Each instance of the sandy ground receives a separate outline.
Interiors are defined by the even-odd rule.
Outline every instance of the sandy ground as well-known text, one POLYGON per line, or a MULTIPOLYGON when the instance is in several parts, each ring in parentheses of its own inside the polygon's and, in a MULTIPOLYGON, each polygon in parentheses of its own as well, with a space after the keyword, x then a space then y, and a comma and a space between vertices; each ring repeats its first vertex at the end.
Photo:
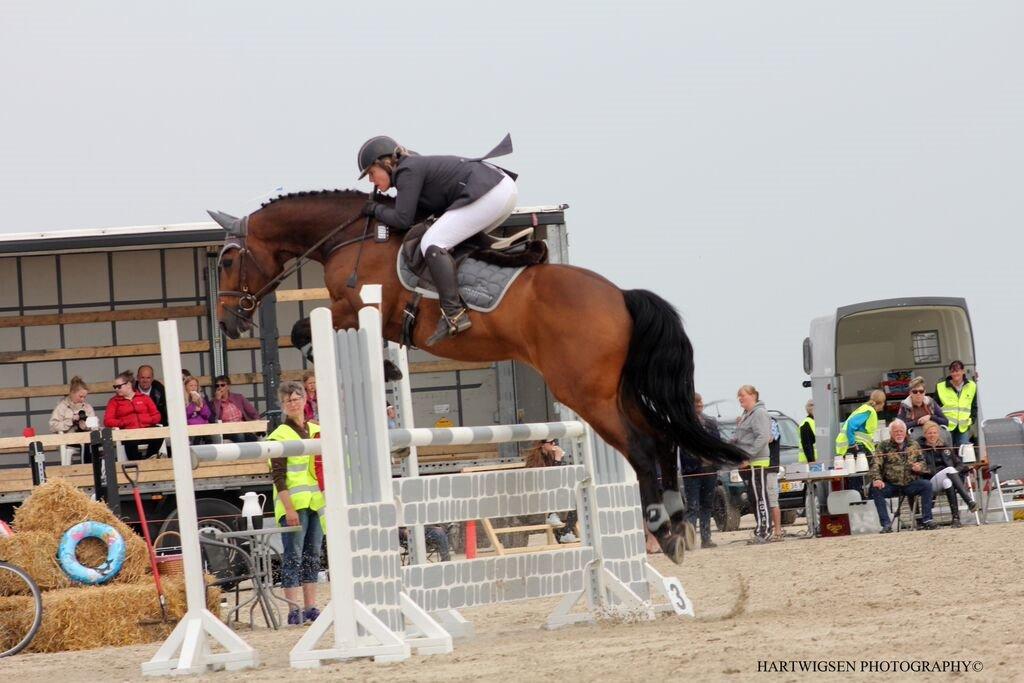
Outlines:
MULTIPOLYGON (((474 623, 478 635, 470 641, 457 641, 454 654, 430 657, 416 656, 400 664, 350 662, 301 672, 287 667, 287 652, 301 634, 300 630, 242 632, 246 639, 261 652, 262 666, 243 675, 247 681, 307 680, 456 681, 498 677, 508 680, 766 680, 806 680, 813 674, 758 673, 759 662, 853 660, 858 668, 862 660, 968 660, 981 662, 981 673, 927 675, 928 680, 1024 680, 1024 666, 1019 659, 1024 583, 1023 569, 1024 522, 959 529, 815 540, 791 538, 782 543, 754 547, 745 545, 746 531, 715 535, 720 548, 690 553, 683 567, 672 566, 658 555, 652 561, 662 573, 678 575, 696 606, 697 619, 662 616, 656 622, 572 627, 552 632, 538 628, 556 601, 550 600, 467 610, 464 615, 474 623)), ((31 654, 0 661, 0 672, 9 681, 111 681, 140 679, 140 665, 155 653, 156 644, 61 654, 31 654)), ((230 681, 240 674, 222 672, 205 676, 201 680, 230 681)), ((823 680, 849 679, 849 674, 812 675, 823 680)), ((879 678, 885 674, 858 673, 857 678, 879 678)), ((903 673, 896 680, 926 675, 903 673)))

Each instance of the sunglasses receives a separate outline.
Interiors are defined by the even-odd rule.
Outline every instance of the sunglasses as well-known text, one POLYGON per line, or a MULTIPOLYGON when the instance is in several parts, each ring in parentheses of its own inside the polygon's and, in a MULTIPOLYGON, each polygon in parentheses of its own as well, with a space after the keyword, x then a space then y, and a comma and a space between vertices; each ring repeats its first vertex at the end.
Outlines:
POLYGON ((113 384, 112 387, 115 391, 129 383, 125 382, 123 383, 113 384))
POLYGON ((551 440, 546 440, 542 443, 546 444, 555 445, 557 446, 560 442, 556 439, 549 439, 551 440))
POLYGON ((217 388, 224 387, 230 386, 226 383, 220 382, 215 385, 217 388))
POLYGON ((915 390, 911 390, 910 393, 913 394, 924 394, 925 392, 926 391, 922 389, 919 389, 915 390))

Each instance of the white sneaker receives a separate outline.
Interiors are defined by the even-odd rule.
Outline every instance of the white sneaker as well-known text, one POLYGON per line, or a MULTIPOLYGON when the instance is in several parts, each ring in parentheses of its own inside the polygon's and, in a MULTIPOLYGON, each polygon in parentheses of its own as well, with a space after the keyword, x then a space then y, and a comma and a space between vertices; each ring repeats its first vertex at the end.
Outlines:
POLYGON ((578 541, 578 540, 574 533, 570 531, 562 535, 559 539, 559 543, 574 543, 578 541))
POLYGON ((546 521, 547 524, 555 526, 561 526, 563 523, 560 517, 557 513, 550 513, 546 521))

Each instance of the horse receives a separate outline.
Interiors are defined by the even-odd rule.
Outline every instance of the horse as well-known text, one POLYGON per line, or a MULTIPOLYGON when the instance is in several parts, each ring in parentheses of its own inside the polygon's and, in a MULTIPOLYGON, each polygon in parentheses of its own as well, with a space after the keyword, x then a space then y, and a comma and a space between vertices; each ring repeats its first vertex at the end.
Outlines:
MULTIPOLYGON (((411 343, 441 357, 466 362, 515 360, 530 365, 541 374, 554 397, 584 419, 610 445, 624 455, 637 474, 646 524, 667 557, 681 564, 687 535, 692 536, 679 490, 677 457, 697 457, 711 464, 735 466, 748 458, 742 451, 703 430, 694 406, 693 349, 676 308, 659 296, 643 289, 623 290, 593 271, 569 265, 543 263, 526 268, 512 284, 499 307, 490 313, 470 312, 472 328, 425 348, 440 312, 437 301, 423 299, 411 343)), ((369 196, 354 189, 289 194, 276 198, 242 219, 210 212, 228 233, 218 261, 220 290, 216 310, 223 332, 232 339, 253 326, 252 316, 262 298, 276 287, 301 258, 322 262, 335 330, 358 327, 357 312, 362 304, 355 283, 383 284, 382 316, 384 337, 397 342, 402 338, 403 310, 413 295, 400 284, 395 268, 402 238, 390 233, 385 241, 359 213, 369 196)))

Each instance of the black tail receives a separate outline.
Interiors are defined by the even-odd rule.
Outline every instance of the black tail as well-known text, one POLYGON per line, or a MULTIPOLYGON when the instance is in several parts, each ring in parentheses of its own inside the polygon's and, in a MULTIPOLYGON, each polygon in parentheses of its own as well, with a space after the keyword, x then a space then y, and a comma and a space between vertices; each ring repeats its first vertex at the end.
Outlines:
POLYGON ((623 290, 625 303, 633 319, 633 330, 620 384, 620 400, 626 400, 638 407, 657 436, 663 436, 688 453, 715 464, 736 464, 748 458, 741 450, 709 434, 700 424, 694 404, 694 380, 693 347, 684 330, 680 316, 672 305, 657 295, 647 290, 623 290))

